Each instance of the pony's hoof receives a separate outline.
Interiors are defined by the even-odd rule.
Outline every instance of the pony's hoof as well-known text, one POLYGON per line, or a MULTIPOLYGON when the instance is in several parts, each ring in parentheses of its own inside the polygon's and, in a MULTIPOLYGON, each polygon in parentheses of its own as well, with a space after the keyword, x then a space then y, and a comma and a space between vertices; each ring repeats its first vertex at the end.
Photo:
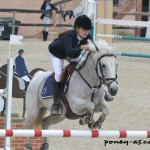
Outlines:
POLYGON ((49 146, 49 144, 47 143, 43 143, 40 149, 41 150, 48 150, 49 146))
POLYGON ((89 123, 88 125, 89 129, 100 129, 101 127, 101 125, 94 123, 89 123))
POLYGON ((89 123, 89 120, 84 117, 80 119, 79 122, 80 125, 85 125, 89 123))
POLYGON ((80 119, 79 122, 80 125, 84 125, 83 121, 80 119))
POLYGON ((93 123, 89 123, 88 125, 89 129, 95 129, 96 128, 94 124, 93 123))
POLYGON ((32 147, 33 146, 29 143, 25 145, 25 150, 33 150, 32 147))

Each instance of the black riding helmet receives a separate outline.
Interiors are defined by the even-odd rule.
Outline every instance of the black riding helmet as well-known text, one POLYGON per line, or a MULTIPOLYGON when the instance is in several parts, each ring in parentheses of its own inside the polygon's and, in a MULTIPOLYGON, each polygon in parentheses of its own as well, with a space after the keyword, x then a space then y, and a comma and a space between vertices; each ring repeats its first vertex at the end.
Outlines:
POLYGON ((85 15, 84 15, 77 17, 74 24, 74 28, 77 29, 75 28, 80 28, 80 27, 84 29, 89 30, 92 28, 92 24, 90 18, 85 15))
POLYGON ((25 52, 24 51, 23 49, 19 49, 18 52, 19 56, 20 55, 25 52))

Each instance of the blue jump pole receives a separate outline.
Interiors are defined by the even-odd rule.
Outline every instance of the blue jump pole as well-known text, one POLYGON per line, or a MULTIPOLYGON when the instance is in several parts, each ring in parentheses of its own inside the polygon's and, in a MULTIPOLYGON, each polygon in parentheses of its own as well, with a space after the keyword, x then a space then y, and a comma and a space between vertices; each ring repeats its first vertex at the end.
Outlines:
POLYGON ((134 57, 146 58, 150 58, 150 55, 142 54, 138 54, 128 53, 120 52, 116 52, 117 55, 121 56, 134 57))
POLYGON ((139 41, 150 41, 150 38, 138 37, 130 36, 126 36, 112 35, 98 34, 96 35, 99 37, 106 37, 107 39, 107 37, 115 39, 117 39, 122 40, 120 39, 124 40, 128 40, 139 41))
POLYGON ((140 41, 150 41, 150 38, 137 37, 127 36, 121 36, 121 39, 125 40, 129 40, 140 41))

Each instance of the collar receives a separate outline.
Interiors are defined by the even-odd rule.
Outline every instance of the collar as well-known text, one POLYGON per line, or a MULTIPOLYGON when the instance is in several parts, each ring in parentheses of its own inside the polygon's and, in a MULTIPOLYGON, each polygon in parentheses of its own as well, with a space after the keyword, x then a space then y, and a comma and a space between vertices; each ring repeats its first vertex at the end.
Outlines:
POLYGON ((80 42, 83 38, 81 38, 77 33, 77 38, 80 42))

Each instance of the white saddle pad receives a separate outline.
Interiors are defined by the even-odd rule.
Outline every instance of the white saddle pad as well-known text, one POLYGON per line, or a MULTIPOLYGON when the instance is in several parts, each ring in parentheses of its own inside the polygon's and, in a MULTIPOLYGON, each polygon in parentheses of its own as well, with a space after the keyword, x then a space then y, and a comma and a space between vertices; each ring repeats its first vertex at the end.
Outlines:
POLYGON ((4 101, 2 97, 0 95, 0 113, 3 109, 4 105, 4 101))
POLYGON ((19 83, 19 86, 20 90, 25 90, 25 84, 24 80, 20 78, 15 76, 15 79, 16 77, 19 83))

